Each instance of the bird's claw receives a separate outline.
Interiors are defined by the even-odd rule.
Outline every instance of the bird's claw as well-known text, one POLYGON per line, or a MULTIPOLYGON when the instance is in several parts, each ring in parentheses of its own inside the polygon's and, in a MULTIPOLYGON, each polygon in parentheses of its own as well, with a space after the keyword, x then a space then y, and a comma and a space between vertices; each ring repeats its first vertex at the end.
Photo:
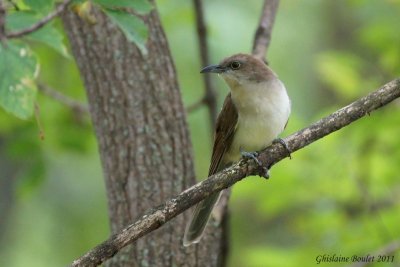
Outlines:
POLYGON ((262 166, 261 162, 259 161, 257 157, 258 157, 258 152, 251 152, 243 151, 241 148, 240 153, 242 157, 243 158, 252 159, 260 166, 262 166))
POLYGON ((257 158, 259 154, 257 153, 259 152, 247 152, 241 149, 240 148, 240 153, 243 159, 244 158, 248 158, 252 159, 257 163, 260 168, 259 176, 263 177, 267 179, 269 178, 269 170, 267 167, 263 166, 261 162, 257 158))

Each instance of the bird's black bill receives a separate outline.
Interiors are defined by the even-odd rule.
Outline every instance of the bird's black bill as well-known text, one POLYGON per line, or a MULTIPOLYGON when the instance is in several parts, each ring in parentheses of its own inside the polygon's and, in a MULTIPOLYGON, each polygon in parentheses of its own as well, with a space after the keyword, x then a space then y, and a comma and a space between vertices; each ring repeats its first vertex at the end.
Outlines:
POLYGON ((199 72, 201 73, 221 73, 225 71, 225 68, 219 65, 211 65, 209 66, 208 66, 204 68, 199 72))

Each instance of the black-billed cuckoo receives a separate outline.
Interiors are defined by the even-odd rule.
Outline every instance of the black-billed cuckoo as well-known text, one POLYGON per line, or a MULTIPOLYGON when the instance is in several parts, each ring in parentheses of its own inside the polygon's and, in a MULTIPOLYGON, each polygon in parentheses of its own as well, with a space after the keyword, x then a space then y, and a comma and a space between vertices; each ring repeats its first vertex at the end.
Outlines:
MULTIPOLYGON (((290 100, 287 94, 285 87, 274 72, 262 61, 250 55, 244 54, 237 54, 222 60, 221 64, 208 66, 202 69, 200 73, 217 73, 223 78, 230 88, 230 92, 227 96, 217 120, 211 162, 209 170, 209 177, 238 160, 242 156, 252 154, 244 152, 258 151, 270 145, 284 129, 288 120, 291 108, 290 100)), ((219 199, 220 193, 216 193, 198 203, 186 228, 183 244, 187 246, 200 241, 203 232, 210 217, 213 208, 219 199)))

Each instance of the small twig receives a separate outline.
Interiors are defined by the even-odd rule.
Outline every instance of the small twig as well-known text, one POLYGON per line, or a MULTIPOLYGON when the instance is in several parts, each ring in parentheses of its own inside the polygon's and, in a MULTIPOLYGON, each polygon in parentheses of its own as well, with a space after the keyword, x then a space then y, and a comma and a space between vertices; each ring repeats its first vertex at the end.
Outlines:
MULTIPOLYGON (((258 174, 260 170, 259 166, 252 160, 242 159, 237 163, 226 169, 187 189, 178 195, 168 200, 164 204, 153 209, 136 221, 91 250, 81 257, 73 262, 71 266, 96 266, 115 255, 119 250, 158 228, 196 203, 215 193, 231 186, 237 182, 248 176, 258 174)), ((400 79, 396 79, 383 86, 379 89, 309 126, 289 136, 285 140, 289 148, 293 153, 319 139, 344 127, 366 115, 368 111, 369 113, 389 103, 400 96, 400 79)), ((286 149, 281 144, 274 144, 259 153, 258 160, 265 166, 271 166, 288 156, 286 149)))
POLYGON ((54 11, 50 13, 46 16, 36 23, 24 29, 18 31, 6 33, 6 37, 10 39, 13 38, 18 38, 33 32, 43 27, 44 26, 54 18, 64 11, 65 8, 69 5, 72 0, 64 0, 61 4, 56 7, 54 11))
POLYGON ((271 38, 271 34, 277 10, 279 4, 279 0, 265 0, 263 7, 263 11, 259 23, 259 25, 255 34, 252 52, 253 55, 262 60, 264 60, 268 49, 271 38))
POLYGON ((88 106, 63 94, 56 90, 44 84, 39 83, 38 86, 39 91, 48 96, 61 103, 75 111, 79 113, 88 113, 89 111, 88 106))
MULTIPOLYGON (((205 93, 203 98, 198 102, 188 108, 188 112, 195 110, 199 107, 204 104, 208 107, 210 122, 211 127, 210 128, 213 133, 217 116, 217 95, 212 83, 210 75, 202 75, 205 86, 205 93)), ((193 0, 195 10, 197 31, 200 51, 201 65, 205 66, 209 65, 209 55, 207 41, 207 29, 205 24, 204 17, 203 9, 201 0, 193 0)))

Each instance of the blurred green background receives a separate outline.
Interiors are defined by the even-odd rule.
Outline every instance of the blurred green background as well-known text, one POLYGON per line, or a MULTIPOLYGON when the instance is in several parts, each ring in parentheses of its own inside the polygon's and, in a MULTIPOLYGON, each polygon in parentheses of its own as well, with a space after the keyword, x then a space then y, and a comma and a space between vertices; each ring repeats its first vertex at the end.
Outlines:
MULTIPOLYGON (((400 240, 400 102, 396 101, 376 112, 294 154, 292 160, 285 159, 271 169, 271 180, 250 177, 235 185, 230 203, 231 225, 231 250, 228 266, 314 266, 317 255, 332 254, 345 256, 374 254, 396 240, 400 240)), ((45 95, 38 93, 38 104, 46 139, 40 141, 38 128, 34 117, 24 122, 0 109, 0 266, 64 266, 96 244, 107 238, 109 233, 105 192, 95 137, 87 115, 74 112, 45 95)), ((286 136, 360 97, 400 75, 400 0, 281 0, 268 53, 268 62, 284 82, 292 99, 293 110, 289 124, 282 136, 286 136)), ((192 1, 158 0, 157 4, 176 65, 184 102, 187 107, 201 98, 203 92, 192 1)), ((262 4, 260 0, 236 1, 204 0, 209 36, 212 64, 233 53, 250 51, 262 4)), ((39 80, 78 100, 86 102, 82 83, 74 61, 63 57, 49 47, 34 43, 34 50, 39 57, 41 65, 39 80)), ((196 173, 200 180, 206 177, 212 144, 206 108, 202 108, 188 115, 195 155, 196 173)), ((227 92, 227 87, 215 76, 213 81, 218 90, 220 104, 227 92)), ((400 266, 400 252, 385 253, 395 256, 395 264, 378 263, 370 266, 400 266)), ((346 266, 347 264, 324 263, 330 266, 346 266)))

